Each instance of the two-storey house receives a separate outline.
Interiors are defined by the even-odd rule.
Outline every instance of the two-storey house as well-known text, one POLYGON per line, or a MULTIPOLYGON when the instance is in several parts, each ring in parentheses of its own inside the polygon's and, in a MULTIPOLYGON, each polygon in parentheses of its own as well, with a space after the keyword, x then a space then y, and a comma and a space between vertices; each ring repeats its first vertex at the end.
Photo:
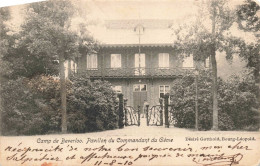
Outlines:
POLYGON ((142 107, 145 100, 152 106, 158 104, 159 99, 164 94, 170 92, 172 82, 188 70, 193 69, 193 57, 190 57, 184 60, 179 57, 177 52, 174 50, 171 27, 172 26, 171 21, 167 20, 115 20, 111 21, 107 21, 105 25, 106 27, 106 35, 103 35, 103 42, 99 51, 94 54, 87 54, 78 60, 78 67, 79 71, 83 71, 92 79, 101 79, 109 81, 113 85, 112 88, 116 91, 124 94, 124 98, 128 99, 128 104, 136 108, 139 104, 142 107))

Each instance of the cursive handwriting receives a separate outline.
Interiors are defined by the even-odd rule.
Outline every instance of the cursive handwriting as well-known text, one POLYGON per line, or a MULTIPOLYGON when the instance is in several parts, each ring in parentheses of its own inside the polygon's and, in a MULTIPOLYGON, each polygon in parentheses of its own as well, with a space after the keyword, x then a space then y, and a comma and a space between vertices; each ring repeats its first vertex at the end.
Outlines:
POLYGON ((229 166, 239 164, 244 157, 245 151, 253 151, 252 147, 249 147, 246 143, 236 142, 232 144, 222 145, 215 145, 205 146, 205 144, 200 146, 195 146, 188 144, 179 146, 172 143, 169 147, 162 144, 148 144, 150 145, 123 143, 125 144, 114 144, 114 146, 110 146, 107 144, 101 144, 97 145, 93 144, 89 145, 83 144, 66 144, 68 145, 61 144, 54 146, 51 146, 55 144, 45 144, 46 146, 37 147, 37 145, 26 145, 22 142, 15 146, 8 145, 3 149, 4 151, 6 161, 20 163, 20 165, 26 164, 30 162, 38 163, 39 162, 52 162, 57 163, 66 161, 67 162, 75 163, 79 164, 99 166, 100 165, 134 165, 138 162, 151 162, 181 160, 189 161, 191 163, 201 166, 214 166, 218 165, 229 166))
POLYGON ((230 166, 235 164, 239 164, 239 160, 240 162, 243 158, 243 155, 240 153, 239 153, 232 155, 226 155, 223 153, 219 155, 202 155, 201 154, 202 158, 198 158, 194 157, 192 161, 198 164, 205 166, 212 166, 217 165, 226 166, 230 166))

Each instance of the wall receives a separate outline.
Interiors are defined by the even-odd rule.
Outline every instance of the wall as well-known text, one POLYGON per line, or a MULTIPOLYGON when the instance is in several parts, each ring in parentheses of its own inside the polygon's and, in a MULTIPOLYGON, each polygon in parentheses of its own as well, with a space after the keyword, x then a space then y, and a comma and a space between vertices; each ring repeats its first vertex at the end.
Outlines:
MULTIPOLYGON (((139 51, 138 47, 129 47, 131 48, 123 47, 118 47, 116 48, 105 48, 101 49, 98 55, 98 65, 99 67, 103 66, 105 68, 110 68, 111 66, 111 54, 121 54, 121 66, 124 68, 134 68, 135 56, 135 54, 139 52, 139 51)), ((146 65, 147 68, 158 67, 158 59, 159 61, 158 54, 161 53, 169 53, 170 57, 170 67, 177 67, 181 66, 182 62, 177 58, 177 54, 174 52, 173 48, 167 47, 164 48, 160 47, 143 47, 145 48, 141 48, 141 53, 145 53, 145 57, 146 65)), ((81 68, 86 69, 86 58, 82 57, 80 60, 85 62, 80 62, 81 64, 81 68)))
POLYGON ((174 78, 166 78, 162 79, 158 78, 154 79, 146 79, 142 78, 144 79, 105 79, 108 81, 113 85, 116 86, 122 86, 122 92, 124 96, 124 98, 128 99, 128 105, 134 106, 133 105, 133 85, 136 84, 146 84, 147 86, 147 100, 150 105, 151 106, 160 104, 159 103, 159 86, 162 85, 169 85, 171 89, 172 85, 172 82, 176 79, 174 78))

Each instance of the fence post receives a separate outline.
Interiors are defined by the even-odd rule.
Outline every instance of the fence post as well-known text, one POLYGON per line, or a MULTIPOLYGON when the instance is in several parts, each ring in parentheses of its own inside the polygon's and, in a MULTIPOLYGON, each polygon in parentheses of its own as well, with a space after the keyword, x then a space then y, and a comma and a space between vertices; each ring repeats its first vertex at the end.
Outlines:
POLYGON ((138 104, 138 126, 140 126, 140 113, 141 109, 140 111, 140 106, 138 104))
POLYGON ((147 126, 149 126, 149 120, 148 113, 149 105, 146 105, 146 118, 147 126))
POLYGON ((163 126, 163 99, 161 98, 159 98, 160 108, 160 112, 159 110, 160 114, 160 126, 163 126))
POLYGON ((128 99, 124 99, 124 108, 125 122, 125 126, 128 126, 128 122, 127 113, 127 109, 126 108, 128 99))
POLYGON ((123 123, 124 119, 124 112, 123 99, 123 95, 121 92, 119 95, 118 93, 119 103, 119 110, 118 114, 119 118, 118 121, 118 125, 120 129, 124 127, 124 121, 123 123))
POLYGON ((164 107, 165 113, 165 127, 168 128, 169 128, 169 124, 168 109, 168 104, 169 94, 168 93, 164 95, 164 103, 165 109, 164 107))

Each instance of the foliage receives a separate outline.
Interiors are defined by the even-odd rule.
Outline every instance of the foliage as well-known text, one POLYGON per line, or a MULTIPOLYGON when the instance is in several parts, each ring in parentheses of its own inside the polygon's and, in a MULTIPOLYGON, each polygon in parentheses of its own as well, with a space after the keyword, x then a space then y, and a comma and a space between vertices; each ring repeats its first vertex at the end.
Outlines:
MULTIPOLYGON (((54 77, 41 75, 29 79, 27 78, 22 78, 7 81, 1 88, 2 105, 5 108, 3 112, 3 135, 32 135, 39 134, 56 133, 60 131, 61 119, 61 110, 60 105, 61 101, 60 94, 60 83, 59 79, 54 77)), ((108 82, 99 80, 92 82, 87 78, 75 77, 70 81, 66 81, 68 106, 68 128, 70 132, 82 133, 86 132, 106 130, 118 128, 118 116, 117 118, 118 110, 118 102, 117 97, 113 90, 110 88, 111 86, 108 82)))
POLYGON ((229 80, 225 81, 219 83, 219 99, 220 103, 219 107, 228 114, 231 118, 235 125, 235 128, 239 130, 247 129, 254 130, 258 130, 259 115, 258 108, 259 110, 259 101, 257 100, 258 92, 258 88, 255 84, 255 80, 253 75, 251 71, 247 71, 242 75, 235 75, 229 78, 229 80))
POLYGON ((241 52, 240 56, 247 61, 247 67, 253 69, 254 75, 256 82, 260 83, 260 78, 259 74, 260 70, 260 44, 258 43, 253 43, 247 44, 243 42, 241 42, 241 47, 240 45, 241 52))
MULTIPOLYGON (((243 4, 238 6, 237 11, 237 17, 238 15, 237 21, 240 29, 247 32, 258 32, 260 29, 260 20, 259 15, 260 7, 255 1, 250 0, 246 0, 243 4)), ((257 83, 259 83, 260 82, 260 78, 259 74, 260 70, 260 58, 259 52, 260 54, 260 49, 259 38, 257 43, 250 43, 248 44, 244 42, 241 42, 240 49, 241 47, 242 54, 240 54, 240 56, 247 60, 247 67, 250 67, 254 69, 254 75, 257 83)), ((255 35, 257 38, 259 34, 255 33, 255 35)))
MULTIPOLYGON (((234 76, 227 81, 225 81, 219 78, 218 81, 219 86, 218 91, 219 123, 219 129, 224 130, 242 130, 250 128, 255 130, 260 126, 257 126, 257 119, 258 115, 257 110, 259 108, 259 104, 256 98, 256 88, 257 88, 254 84, 254 80, 250 74, 247 73, 242 76, 234 76)), ((176 127, 187 128, 193 128, 195 125, 195 79, 193 74, 189 73, 181 79, 174 81, 173 86, 171 92, 171 98, 173 105, 173 116, 176 121, 176 127)), ((198 77, 198 99, 199 121, 199 130, 210 130, 212 125, 212 117, 211 82, 208 71, 201 71, 198 77)))
POLYGON ((247 31, 251 31, 256 32, 260 30, 260 20, 258 16, 257 17, 257 12, 259 12, 260 8, 260 7, 255 1, 251 0, 247 0, 243 3, 245 4, 239 5, 239 6, 237 10, 238 19, 239 27, 244 30, 247 31))
MULTIPOLYGON (((60 78, 64 78, 63 70, 57 65, 62 66, 64 59, 74 59, 78 57, 80 53, 85 53, 96 48, 96 42, 90 36, 78 34, 70 29, 70 21, 75 11, 70 1, 66 0, 52 0, 44 2, 34 3, 27 6, 26 11, 26 16, 20 30, 17 34, 7 35, 7 30, 2 23, 9 18, 8 8, 1 8, 0 13, 2 17, 0 17, 1 25, 1 39, 7 39, 0 41, 1 47, 1 60, 1 75, 5 78, 5 82, 0 83, 4 84, 1 96, 6 104, 3 104, 3 109, 11 113, 20 112, 17 116, 12 117, 10 121, 6 125, 6 133, 10 127, 10 133, 13 129, 13 134, 43 134, 49 132, 57 132, 60 125, 60 116, 61 112, 60 108, 61 102, 59 90, 64 88, 60 88, 59 83, 64 82, 52 78, 60 73, 60 78), (24 126, 28 122, 28 131, 15 129, 16 125, 11 125, 12 123, 24 126), (15 100, 11 100, 8 104, 7 99, 13 96, 15 100), (21 107, 17 103, 21 103, 25 107, 21 107), (14 95, 23 96, 25 98, 20 98, 14 95), (18 123, 22 118, 24 123, 18 123), (34 130, 30 127, 40 127, 34 130), (14 91, 8 96, 10 90, 14 91), (9 84, 11 84, 13 89, 10 89, 9 84), (26 113, 26 118, 22 115, 26 113)), ((9 117, 9 113, 5 111, 5 117, 9 117)), ((69 95, 70 93, 69 86, 67 88, 69 95)))
POLYGON ((221 51, 219 52, 225 51, 227 58, 232 58, 232 54, 236 51, 237 46, 235 44, 239 39, 234 36, 230 36, 229 29, 233 24, 235 20, 235 14, 228 6, 226 0, 212 0, 210 1, 198 2, 198 6, 199 10, 195 16, 195 21, 191 21, 185 24, 185 22, 178 27, 174 29, 174 34, 177 39, 174 44, 181 54, 188 56, 193 55, 195 60, 204 60, 212 55, 212 51, 216 52, 217 51, 221 51), (213 33, 212 27, 214 23, 215 29, 213 33), (212 47, 215 47, 215 50, 212 50, 212 47), (215 20, 213 20, 213 16, 215 16, 215 20))
POLYGON ((27 15, 24 22, 21 27, 21 31, 15 36, 15 42, 12 46, 12 51, 4 57, 4 60, 12 64, 13 73, 11 74, 12 78, 16 78, 15 76, 31 77, 42 74, 57 75, 58 71, 58 58, 60 54, 64 54, 65 58, 76 56, 78 52, 78 49, 76 41, 77 35, 64 26, 69 26, 69 17, 71 17, 72 11, 71 13, 72 5, 67 1, 60 1, 49 1, 37 3, 34 3, 28 6, 26 13, 27 15))
POLYGON ((208 57, 210 57, 212 72, 211 76, 212 78, 212 97, 213 101, 212 104, 213 112, 212 116, 213 120, 213 125, 212 129, 217 130, 219 126, 218 121, 219 117, 217 93, 217 69, 216 52, 224 52, 227 59, 232 59, 233 54, 237 53, 239 49, 238 44, 240 40, 238 37, 232 36, 229 30, 233 24, 235 20, 235 12, 230 9, 227 4, 227 0, 211 0, 206 2, 202 1, 200 2, 198 8, 198 13, 196 16, 196 21, 193 23, 189 23, 189 26, 180 26, 175 32, 177 39, 174 44, 181 54, 188 56, 193 55, 195 60, 200 60, 204 61, 208 57))
POLYGON ((74 77, 72 80, 72 91, 73 95, 68 96, 68 108, 69 112, 68 119, 68 130, 72 132, 87 132, 105 130, 113 129, 118 128, 118 124, 117 109, 118 101, 116 95, 112 89, 111 84, 106 81, 96 80, 92 82, 86 77, 74 77))
POLYGON ((8 33, 10 30, 6 24, 6 20, 7 21, 11 18, 10 13, 10 11, 8 7, 3 7, 5 8, 0 8, 0 75, 3 75, 9 69, 9 65, 5 62, 3 62, 3 57, 7 55, 9 51, 9 46, 12 42, 13 41, 12 38, 8 33))
POLYGON ((60 99, 59 94, 59 89, 58 82, 51 77, 42 76, 38 76, 33 78, 30 80, 26 78, 21 78, 14 80, 9 80, 2 85, 1 90, 2 104, 4 109, 3 112, 3 133, 6 135, 26 135, 43 134, 57 132, 60 127, 60 116, 59 103, 58 105, 60 99))
POLYGON ((10 73, 5 73, 4 76, 14 79, 20 76, 27 77, 33 77, 39 75, 58 75, 59 71, 58 63, 61 62, 58 56, 63 55, 65 59, 71 59, 75 60, 80 54, 84 54, 97 48, 97 43, 90 35, 83 34, 88 30, 84 29, 83 28, 82 33, 78 34, 70 29, 70 21, 73 16, 74 8, 69 0, 52 0, 38 3, 33 3, 28 6, 26 10, 26 16, 25 20, 21 26, 21 31, 18 33, 12 36, 12 40, 8 39, 13 42, 8 45, 10 51, 2 58, 5 62, 10 64, 10 73))

